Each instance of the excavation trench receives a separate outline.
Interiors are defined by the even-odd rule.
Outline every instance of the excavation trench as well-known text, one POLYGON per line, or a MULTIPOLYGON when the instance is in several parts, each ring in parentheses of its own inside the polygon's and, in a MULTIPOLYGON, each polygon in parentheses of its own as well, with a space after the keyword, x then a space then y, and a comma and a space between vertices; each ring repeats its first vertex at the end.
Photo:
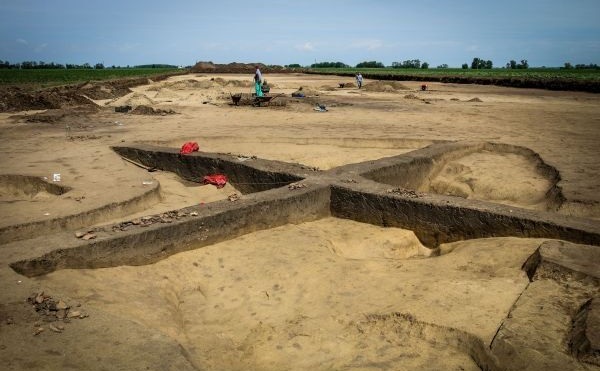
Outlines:
POLYGON ((428 171, 415 171, 414 166, 419 164, 431 170, 436 162, 423 155, 428 153, 430 157, 453 150, 453 156, 461 156, 463 151, 471 152, 480 147, 440 144, 408 155, 371 162, 340 167, 326 172, 321 172, 296 164, 219 154, 197 153, 182 156, 177 150, 149 146, 113 147, 118 154, 145 167, 174 172, 184 179, 199 182, 204 174, 224 173, 236 188, 245 194, 244 199, 233 202, 227 200, 185 208, 174 213, 175 219, 149 225, 131 225, 131 229, 121 231, 113 225, 97 229, 97 239, 89 241, 79 240, 72 236, 64 238, 73 242, 55 249, 49 246, 46 253, 11 263, 11 267, 19 273, 28 276, 42 275, 63 268, 93 268, 152 263, 179 252, 224 241, 255 231, 316 220, 330 215, 383 227, 397 227, 413 231, 423 245, 432 250, 427 255, 435 254, 439 244, 470 239, 508 236, 538 238, 552 238, 593 245, 600 245, 600 228, 590 220, 566 217, 555 213, 541 213, 494 203, 410 191, 390 192, 370 179, 386 183, 397 183, 404 179, 402 185, 416 188, 428 171))

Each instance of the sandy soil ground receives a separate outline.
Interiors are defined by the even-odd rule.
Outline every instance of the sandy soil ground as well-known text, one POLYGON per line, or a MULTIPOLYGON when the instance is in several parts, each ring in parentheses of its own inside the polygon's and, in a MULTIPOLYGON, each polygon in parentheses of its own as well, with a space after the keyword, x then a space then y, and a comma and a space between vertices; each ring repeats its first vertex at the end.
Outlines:
MULTIPOLYGON (((482 367, 457 343, 475 341, 488 346, 530 283, 521 266, 543 241, 539 239, 498 238, 463 241, 441 246, 441 257, 424 257, 425 249, 411 231, 328 218, 319 221, 275 228, 173 256, 152 265, 85 270, 61 270, 38 278, 26 278, 12 271, 7 263, 18 260, 24 247, 51 243, 51 232, 70 227, 50 224, 50 231, 28 241, 6 241, 0 248, 0 359, 7 369, 300 370, 404 370, 427 369, 471 370, 482 367), (29 296, 42 292, 64 301, 84 314, 54 330, 25 302, 29 296), (407 324, 422 326, 420 335, 402 330, 407 324)), ((559 186, 566 201, 556 212, 571 216, 600 219, 600 97, 594 94, 431 83, 427 91, 420 91, 420 83, 403 81, 402 86, 367 89, 338 88, 340 77, 288 74, 266 76, 273 94, 290 94, 300 87, 319 96, 289 101, 286 106, 260 107, 230 105, 230 94, 251 92, 251 76, 190 74, 134 88, 132 93, 117 99, 96 101, 104 110, 84 115, 68 114, 56 120, 33 122, 27 118, 40 113, 0 114, 1 175, 33 176, 71 189, 59 195, 47 189, 30 189, 9 176, 0 182, 0 229, 95 211, 88 225, 105 224, 224 199, 237 191, 229 185, 221 189, 185 181, 168 172, 148 172, 118 157, 109 146, 137 142, 179 147, 186 141, 197 141, 201 150, 293 162, 323 169, 405 153, 441 141, 489 141, 527 147, 560 173, 559 186), (175 114, 139 115, 114 112, 114 107, 146 105, 175 114), (328 112, 314 111, 314 102, 327 105, 328 112)), ((528 158, 514 154, 481 151, 447 162, 422 190, 545 211, 544 196, 553 185, 528 158)), ((571 292, 556 283, 537 283, 530 302, 548 301, 565 312, 547 313, 535 305, 521 307, 521 317, 533 324, 540 315, 561 319, 599 291, 597 286, 573 286, 571 292)), ((581 369, 599 369, 570 359, 563 340, 569 329, 556 325, 561 342, 546 347, 530 342, 529 365, 506 364, 505 368, 548 369, 549 364, 581 369)), ((528 339, 539 338, 539 333, 525 329, 528 339)))

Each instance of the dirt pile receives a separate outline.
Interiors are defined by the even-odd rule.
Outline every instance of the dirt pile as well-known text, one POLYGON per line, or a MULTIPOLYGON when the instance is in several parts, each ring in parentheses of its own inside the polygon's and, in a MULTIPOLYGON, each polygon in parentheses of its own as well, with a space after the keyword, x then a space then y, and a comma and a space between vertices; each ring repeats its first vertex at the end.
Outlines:
POLYGON ((411 90, 403 84, 399 82, 395 81, 373 81, 375 82, 368 83, 364 85, 363 89, 367 91, 376 92, 395 92, 403 90, 411 90))
POLYGON ((302 97, 319 96, 320 92, 317 90, 309 87, 305 87, 301 86, 298 90, 292 93, 292 97, 302 97))
POLYGON ((227 64, 215 64, 211 62, 199 62, 191 68, 191 72, 214 73, 244 73, 253 74, 257 65, 263 73, 275 73, 298 72, 298 69, 288 69, 284 67, 276 65, 270 65, 268 66, 262 63, 242 63, 234 62, 227 64))
POLYGON ((162 115, 162 116, 171 114, 175 114, 176 112, 171 109, 166 110, 160 109, 156 109, 149 106, 143 105, 139 105, 131 111, 131 114, 144 115, 162 115))
POLYGON ((75 107, 55 109, 49 109, 44 111, 31 114, 19 115, 12 116, 12 118, 30 123, 46 123, 51 124, 61 122, 65 119, 71 119, 88 115, 93 114, 99 111, 100 107, 93 105, 84 105, 75 107))

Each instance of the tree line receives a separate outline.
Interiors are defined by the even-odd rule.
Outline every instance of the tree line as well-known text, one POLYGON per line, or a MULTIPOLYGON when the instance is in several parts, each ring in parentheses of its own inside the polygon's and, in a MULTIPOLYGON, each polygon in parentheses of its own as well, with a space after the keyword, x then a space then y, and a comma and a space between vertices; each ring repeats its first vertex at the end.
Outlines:
MULTIPOLYGON (((384 68, 421 69, 428 69, 430 66, 428 62, 422 62, 418 59, 413 59, 400 62, 394 62, 389 66, 385 66, 382 62, 374 61, 364 61, 357 64, 354 68, 384 68)), ((462 69, 493 69, 493 62, 490 60, 485 60, 476 56, 470 64, 466 63, 462 64, 462 69)), ((342 62, 318 62, 310 65, 310 68, 351 68, 353 67, 342 62)), ((528 69, 529 65, 528 60, 522 59, 518 62, 515 60, 511 60, 504 65, 503 68, 510 69, 528 69)), ((579 64, 573 65, 567 61, 561 69, 599 69, 598 65, 594 64, 579 64)), ((290 64, 285 67, 301 68, 301 64, 290 64)), ((449 68, 447 64, 442 64, 435 67, 439 69, 449 68)))
POLYGON ((127 68, 177 68, 178 66, 166 64, 157 64, 137 65, 132 67, 128 65, 124 67, 112 65, 111 67, 105 67, 103 63, 97 63, 93 65, 88 63, 80 64, 63 64, 51 62, 47 63, 43 61, 26 61, 18 63, 11 63, 7 61, 0 60, 0 69, 84 69, 127 68))

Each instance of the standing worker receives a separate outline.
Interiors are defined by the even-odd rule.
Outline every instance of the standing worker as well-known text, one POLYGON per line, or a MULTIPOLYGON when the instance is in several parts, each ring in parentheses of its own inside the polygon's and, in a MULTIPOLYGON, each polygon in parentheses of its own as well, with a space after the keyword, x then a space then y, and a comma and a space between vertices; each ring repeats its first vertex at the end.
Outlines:
POLYGON ((360 89, 362 87, 363 79, 363 78, 360 72, 356 75, 356 80, 358 88, 360 89))
POLYGON ((256 96, 258 97, 262 97, 263 95, 262 88, 261 90, 262 80, 262 75, 260 70, 258 66, 256 66, 256 69, 254 77, 255 86, 256 96))

